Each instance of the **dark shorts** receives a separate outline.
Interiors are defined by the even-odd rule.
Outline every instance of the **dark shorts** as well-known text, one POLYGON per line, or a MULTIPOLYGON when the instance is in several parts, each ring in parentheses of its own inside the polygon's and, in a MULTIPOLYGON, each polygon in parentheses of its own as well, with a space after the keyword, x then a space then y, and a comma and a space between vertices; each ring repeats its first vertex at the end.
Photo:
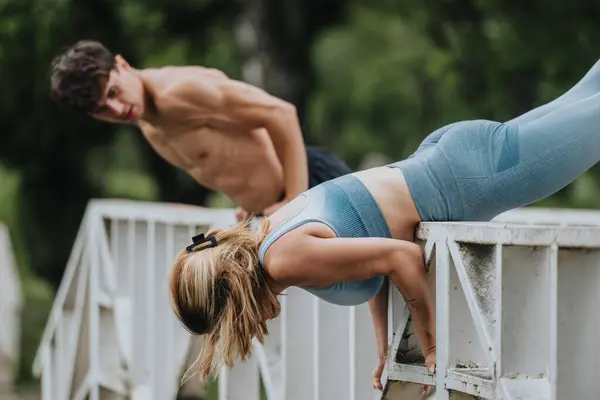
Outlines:
POLYGON ((309 189, 321 183, 328 181, 350 173, 353 171, 346 165, 346 163, 330 151, 323 148, 308 146, 306 146, 309 181, 309 189))
MULTIPOLYGON (((352 173, 352 171, 346 164, 346 163, 330 151, 320 147, 306 146, 307 161, 309 181, 309 189, 314 187, 324 182, 352 173)), ((282 194, 280 199, 283 200, 285 194, 282 194)), ((258 213, 257 216, 262 216, 262 213, 258 213)))

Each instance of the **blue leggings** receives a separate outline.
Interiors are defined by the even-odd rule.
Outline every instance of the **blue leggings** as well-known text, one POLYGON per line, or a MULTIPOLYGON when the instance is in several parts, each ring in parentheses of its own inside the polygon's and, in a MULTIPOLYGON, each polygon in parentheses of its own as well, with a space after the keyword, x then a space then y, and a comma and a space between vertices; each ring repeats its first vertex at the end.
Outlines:
POLYGON ((600 60, 574 87, 558 98, 505 123, 483 120, 457 122, 436 130, 425 139, 414 154, 407 159, 390 165, 402 169, 418 211, 424 221, 448 221, 455 220, 486 221, 507 210, 536 202, 562 189, 600 160, 600 60))

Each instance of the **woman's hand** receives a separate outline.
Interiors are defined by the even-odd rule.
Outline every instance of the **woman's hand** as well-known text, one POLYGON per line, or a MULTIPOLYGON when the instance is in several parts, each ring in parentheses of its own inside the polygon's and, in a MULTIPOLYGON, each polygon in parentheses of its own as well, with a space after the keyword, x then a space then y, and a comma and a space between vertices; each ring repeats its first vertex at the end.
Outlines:
POLYGON ((386 365, 387 361, 387 353, 384 354, 379 356, 378 366, 374 369, 373 374, 373 380, 372 380, 374 389, 383 390, 383 386, 381 382, 381 377, 386 365))

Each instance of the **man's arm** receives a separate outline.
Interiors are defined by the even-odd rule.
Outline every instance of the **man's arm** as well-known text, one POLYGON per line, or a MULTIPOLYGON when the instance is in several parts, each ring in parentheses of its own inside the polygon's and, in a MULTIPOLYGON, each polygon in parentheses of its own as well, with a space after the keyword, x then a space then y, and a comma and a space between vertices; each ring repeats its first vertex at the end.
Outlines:
POLYGON ((261 89, 244 83, 230 80, 220 85, 223 92, 225 109, 232 118, 246 121, 255 127, 261 127, 267 130, 273 142, 276 151, 283 167, 285 193, 284 204, 308 189, 308 170, 305 146, 295 107, 289 103, 273 96, 261 89))
POLYGON ((285 197, 283 203, 287 202, 308 189, 309 179, 305 146, 295 107, 291 104, 269 94, 260 88, 241 82, 233 80, 217 80, 206 83, 191 79, 180 86, 179 91, 183 93, 186 98, 226 118, 248 130, 261 128, 265 128, 269 134, 283 167, 285 197))

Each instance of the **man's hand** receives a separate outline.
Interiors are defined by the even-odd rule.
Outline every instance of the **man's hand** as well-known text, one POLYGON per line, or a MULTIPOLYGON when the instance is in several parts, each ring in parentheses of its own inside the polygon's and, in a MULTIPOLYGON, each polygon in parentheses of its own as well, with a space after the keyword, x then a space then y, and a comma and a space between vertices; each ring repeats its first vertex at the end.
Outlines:
POLYGON ((275 203, 269 206, 263 211, 263 216, 267 217, 273 214, 283 206, 289 202, 285 199, 283 200, 275 203))
POLYGON ((383 390, 383 386, 381 382, 381 377, 386 365, 387 359, 387 353, 379 356, 379 361, 377 367, 374 369, 373 374, 373 378, 372 382, 374 388, 379 390, 383 390))
POLYGON ((249 217, 250 213, 241 207, 238 207, 235 212, 235 214, 237 222, 240 222, 245 220, 249 217))
MULTIPOLYGON (((267 217, 273 214, 288 202, 287 200, 282 200, 271 205, 266 208, 263 212, 258 214, 257 216, 262 216, 267 217)), ((235 212, 237 223, 247 219, 252 214, 241 207, 238 207, 235 212)))

